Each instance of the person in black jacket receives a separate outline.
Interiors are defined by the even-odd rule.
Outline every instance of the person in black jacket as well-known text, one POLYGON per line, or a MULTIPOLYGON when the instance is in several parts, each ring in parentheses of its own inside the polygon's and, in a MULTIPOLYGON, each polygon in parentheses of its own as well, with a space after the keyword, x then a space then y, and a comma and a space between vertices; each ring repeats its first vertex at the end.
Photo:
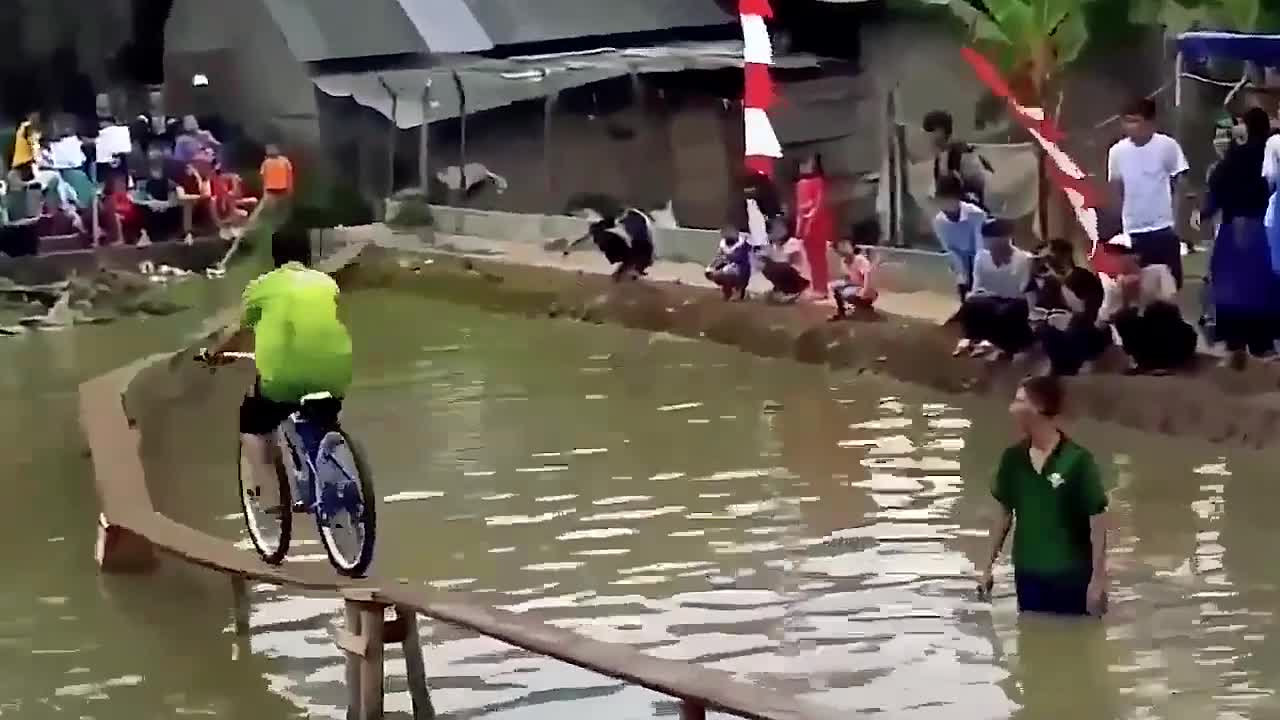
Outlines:
POLYGON ((1043 256, 1035 276, 1038 324, 1037 336, 1050 362, 1050 373, 1060 376, 1075 375, 1087 363, 1097 358, 1111 343, 1110 328, 1097 322, 1104 299, 1104 287, 1099 277, 1091 271, 1075 264, 1073 244, 1064 239, 1050 240, 1047 254, 1043 256))
POLYGON ((933 174, 935 185, 942 177, 953 177, 961 183, 964 200, 986 210, 986 175, 994 171, 989 163, 978 154, 974 145, 954 139, 954 120, 947 111, 935 110, 925 114, 921 128, 931 137, 933 156, 933 174))

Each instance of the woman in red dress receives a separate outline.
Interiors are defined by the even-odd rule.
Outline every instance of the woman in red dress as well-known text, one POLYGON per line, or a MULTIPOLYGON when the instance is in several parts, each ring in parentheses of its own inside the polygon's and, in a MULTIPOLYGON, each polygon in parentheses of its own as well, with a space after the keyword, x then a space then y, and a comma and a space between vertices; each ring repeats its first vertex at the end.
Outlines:
POLYGON ((828 249, 834 239, 834 218, 827 196, 828 188, 820 154, 814 154, 802 163, 796 189, 796 236, 802 240, 812 276, 812 291, 820 298, 827 298, 830 279, 828 264, 828 249))

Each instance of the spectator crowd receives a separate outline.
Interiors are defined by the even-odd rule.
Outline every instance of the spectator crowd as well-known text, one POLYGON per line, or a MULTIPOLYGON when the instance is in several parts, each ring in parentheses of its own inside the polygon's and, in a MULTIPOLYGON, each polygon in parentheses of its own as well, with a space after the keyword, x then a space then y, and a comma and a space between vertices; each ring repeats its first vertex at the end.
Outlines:
MULTIPOLYGON (((952 319, 960 335, 953 354, 995 361, 1038 352, 1048 375, 1087 373, 1113 346, 1127 359, 1129 374, 1165 374, 1191 366, 1202 340, 1226 346, 1225 363, 1236 368, 1274 356, 1280 321, 1280 139, 1276 117, 1257 107, 1235 116, 1230 141, 1220 147, 1220 160, 1210 172, 1203 200, 1193 208, 1179 205, 1195 200, 1184 186, 1189 165, 1177 140, 1158 131, 1156 103, 1144 97, 1130 102, 1119 115, 1125 134, 1107 152, 1107 181, 1113 199, 1103 211, 1118 230, 1089 254, 1065 239, 1052 238, 1032 250, 1018 241, 1019 225, 987 208, 987 178, 993 169, 974 146, 954 138, 952 117, 944 111, 928 112, 921 126, 930 139, 934 202, 933 233, 948 259, 960 307, 952 319), (1183 315, 1178 296, 1184 285, 1183 256, 1195 250, 1194 238, 1180 238, 1175 218, 1190 215, 1193 232, 1212 225, 1214 232, 1200 330, 1183 315)), ((838 233, 821 156, 814 155, 802 162, 793 195, 786 201, 769 177, 753 173, 745 181, 746 220, 722 227, 718 251, 704 273, 728 301, 745 301, 749 282, 757 274, 769 282, 766 300, 782 303, 805 301, 834 305, 833 321, 873 307, 879 295, 875 246, 880 244, 880 226, 874 221, 859 222, 846 234, 838 233)), ((618 267, 652 265, 653 244, 642 221, 624 231, 622 207, 599 213, 591 235, 618 267), (628 247, 641 247, 644 258, 629 260, 628 247)))
POLYGON ((293 168, 275 146, 269 146, 262 172, 264 202, 249 191, 242 176, 229 168, 224 144, 191 115, 176 119, 163 113, 160 90, 151 91, 148 110, 126 122, 116 116, 106 95, 99 96, 93 128, 65 113, 47 119, 41 112, 29 112, 13 131, 0 188, 0 252, 12 256, 81 249, 118 243, 139 245, 217 235, 229 237, 242 231, 257 208, 286 200, 293 190, 293 168))

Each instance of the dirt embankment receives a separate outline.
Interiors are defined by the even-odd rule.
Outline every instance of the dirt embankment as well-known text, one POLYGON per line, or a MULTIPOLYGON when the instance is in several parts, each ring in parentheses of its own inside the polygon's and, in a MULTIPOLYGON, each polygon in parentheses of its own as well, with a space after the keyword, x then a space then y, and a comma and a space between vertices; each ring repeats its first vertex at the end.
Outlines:
MULTIPOLYGON (((876 373, 947 392, 1006 395, 1033 369, 1030 364, 996 364, 949 356, 956 339, 956 329, 896 317, 874 316, 838 323, 826 322, 826 309, 812 306, 774 307, 757 302, 727 303, 710 290, 669 283, 616 284, 604 277, 549 268, 518 266, 442 254, 408 257, 370 247, 358 262, 339 272, 339 281, 349 289, 388 287, 501 312, 560 317, 665 332, 727 344, 761 356, 794 360, 862 373, 876 373)), ((1166 377, 1127 377, 1119 373, 1120 358, 1112 355, 1099 372, 1069 380, 1070 413, 1150 432, 1260 449, 1280 436, 1280 370, 1260 366, 1242 374, 1204 364, 1181 375, 1166 377)))
POLYGON ((229 242, 215 239, 198 241, 192 244, 164 243, 141 248, 124 246, 32 257, 0 258, 0 322, 13 324, 0 326, 0 334, 12 335, 22 333, 22 328, 59 327, 69 325, 108 322, 120 316, 137 314, 166 315, 186 309, 165 297, 164 289, 172 283, 193 276, 224 273, 229 242))

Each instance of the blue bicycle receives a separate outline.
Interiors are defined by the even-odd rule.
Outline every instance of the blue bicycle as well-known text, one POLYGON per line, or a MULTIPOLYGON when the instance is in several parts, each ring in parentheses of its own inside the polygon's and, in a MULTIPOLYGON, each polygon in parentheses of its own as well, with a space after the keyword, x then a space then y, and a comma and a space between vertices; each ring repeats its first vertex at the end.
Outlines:
MULTIPOLYGON (((264 487, 257 481, 241 447, 239 469, 240 499, 250 539, 265 563, 279 565, 287 556, 292 537, 292 517, 295 511, 314 515, 322 543, 333 567, 345 577, 363 577, 372 561, 376 534, 376 515, 372 476, 357 444, 339 425, 339 404, 328 392, 302 397, 299 410, 281 423, 274 436, 276 487, 264 487)), ((226 360, 253 360, 253 353, 222 353, 219 357, 226 360)), ((203 353, 198 360, 209 362, 203 353)))

